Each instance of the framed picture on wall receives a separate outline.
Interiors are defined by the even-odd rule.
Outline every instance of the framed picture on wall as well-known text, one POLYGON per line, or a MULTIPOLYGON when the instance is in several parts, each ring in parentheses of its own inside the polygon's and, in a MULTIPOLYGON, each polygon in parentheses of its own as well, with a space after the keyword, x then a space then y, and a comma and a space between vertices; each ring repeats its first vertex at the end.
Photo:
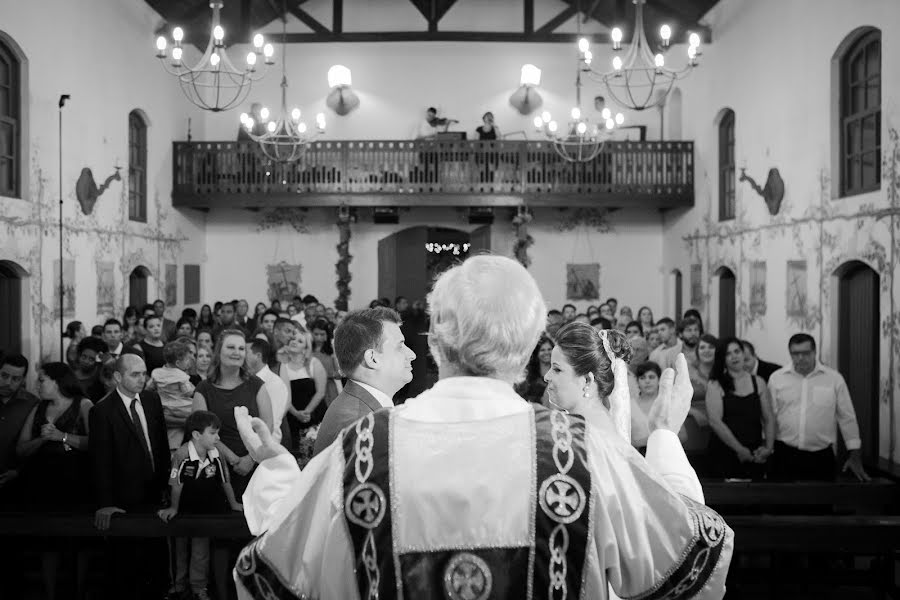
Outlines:
POLYGON ((764 316, 766 313, 766 261, 754 261, 750 263, 749 279, 750 283, 750 296, 749 309, 752 316, 764 316))
POLYGON ((177 265, 173 264, 165 264, 165 302, 167 306, 171 306, 177 304, 177 275, 178 277, 177 265))
POLYGON ((115 293, 114 276, 114 263, 110 261, 98 261, 97 266, 97 315, 112 315, 114 308, 115 293))
POLYGON ((63 317, 75 317, 75 261, 70 259, 65 259, 62 265, 63 283, 63 287, 60 289, 60 262, 58 259, 53 261, 53 274, 54 296, 53 314, 59 319, 61 293, 64 291, 63 300, 63 317))
POLYGON ((692 264, 690 268, 690 306, 696 308, 702 308, 704 303, 703 298, 702 271, 702 264, 692 264))
POLYGON ((291 264, 284 261, 267 266, 267 277, 268 297, 270 301, 278 300, 283 304, 292 300, 294 296, 300 295, 300 287, 302 266, 298 264, 291 264))
POLYGON ((591 263, 589 264, 567 264, 566 297, 569 301, 586 300, 598 300, 600 296, 600 267, 599 263, 591 263))
POLYGON ((786 305, 786 315, 789 317, 805 317, 807 312, 808 293, 807 290, 807 263, 804 259, 797 261, 787 261, 787 268, 786 305))

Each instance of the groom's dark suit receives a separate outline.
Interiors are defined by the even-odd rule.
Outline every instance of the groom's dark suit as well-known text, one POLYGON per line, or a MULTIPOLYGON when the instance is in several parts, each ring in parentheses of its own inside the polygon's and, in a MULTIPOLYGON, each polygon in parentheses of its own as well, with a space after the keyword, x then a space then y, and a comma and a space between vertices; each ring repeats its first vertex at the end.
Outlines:
POLYGON ((356 382, 348 380, 347 384, 339 395, 332 401, 327 410, 319 429, 315 443, 314 456, 318 454, 334 442, 343 428, 353 423, 365 415, 383 407, 372 395, 356 382))

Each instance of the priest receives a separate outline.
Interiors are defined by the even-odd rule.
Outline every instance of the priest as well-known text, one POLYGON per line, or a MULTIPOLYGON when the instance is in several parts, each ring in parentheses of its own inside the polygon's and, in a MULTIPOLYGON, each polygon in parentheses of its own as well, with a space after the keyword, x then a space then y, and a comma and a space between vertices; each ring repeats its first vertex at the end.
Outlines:
POLYGON ((435 387, 397 408, 373 412, 342 431, 336 441, 299 472, 294 458, 274 442, 264 424, 236 408, 244 442, 260 464, 243 498, 248 525, 257 538, 242 551, 234 571, 240 598, 390 599, 585 598, 722 598, 733 546, 733 533, 720 516, 703 505, 702 491, 676 437, 689 409, 692 393, 683 356, 663 376, 645 462, 621 437, 588 425, 581 417, 527 403, 513 391, 545 323, 546 308, 534 279, 521 265, 507 258, 481 255, 472 258, 440 275, 428 300, 432 315, 428 342, 440 370, 435 387))

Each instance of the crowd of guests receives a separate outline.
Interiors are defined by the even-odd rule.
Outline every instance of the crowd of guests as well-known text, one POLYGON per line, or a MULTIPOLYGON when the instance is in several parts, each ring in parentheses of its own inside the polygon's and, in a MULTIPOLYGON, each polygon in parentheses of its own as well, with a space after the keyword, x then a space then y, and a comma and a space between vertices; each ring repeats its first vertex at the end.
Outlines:
POLYGON ((616 298, 581 313, 569 303, 560 310, 549 310, 546 334, 537 344, 518 392, 527 400, 550 405, 547 390, 548 373, 553 369, 552 356, 557 331, 568 322, 578 321, 589 324, 598 330, 619 330, 630 343, 629 384, 631 398, 632 444, 643 453, 649 433, 646 417, 658 393, 662 371, 674 366, 676 357, 683 352, 688 365, 694 396, 690 412, 679 437, 692 464, 702 478, 791 481, 798 480, 833 480, 837 473, 836 457, 838 428, 849 453, 842 471, 851 471, 859 480, 869 480, 862 466, 860 437, 853 404, 842 375, 818 361, 815 338, 802 332, 791 337, 787 346, 790 362, 786 367, 759 359, 752 342, 732 337, 720 339, 705 330, 699 312, 690 308, 677 323, 668 316, 655 320, 650 307, 642 306, 635 317, 630 306, 619 307, 616 298))
MULTIPOLYGON (((413 376, 413 360, 428 360, 420 350, 410 350, 428 327, 423 304, 402 298, 374 300, 369 310, 351 314, 326 307, 309 295, 286 303, 257 304, 252 314, 245 299, 202 306, 201 310, 185 309, 178 321, 168 319, 163 301, 126 310, 122 320, 111 318, 87 331, 82 322, 69 323, 66 361, 41 364, 33 394, 24 385, 31 365, 21 354, 0 355, 0 506, 38 511, 95 510, 95 526, 104 531, 116 513, 154 511, 166 522, 184 513, 211 513, 243 510, 239 500, 256 466, 238 431, 233 409, 240 406, 265 423, 277 441, 294 452, 301 464, 333 440, 342 427, 367 411, 401 402, 413 376)), ((546 389, 554 367, 555 334, 573 320, 620 332, 630 347, 631 444, 643 452, 649 435, 648 413, 658 393, 661 374, 683 352, 688 364, 694 395, 690 414, 679 436, 692 464, 701 476, 732 479, 771 480, 835 479, 838 428, 850 455, 843 468, 866 480, 860 457, 861 442, 851 399, 841 374, 818 361, 815 339, 803 333, 792 336, 788 345, 791 365, 784 367, 758 359, 752 343, 734 338, 719 339, 705 331, 698 311, 690 310, 678 321, 655 317, 648 307, 633 311, 611 299, 580 314, 572 304, 549 312, 545 334, 536 347, 517 391, 527 401, 551 405, 546 389)), ((111 540, 113 589, 134 589, 135 565, 160 565, 154 573, 164 573, 167 555, 174 567, 164 579, 173 598, 207 598, 208 539, 177 539, 167 549, 150 541, 111 540)), ((58 548, 43 555, 47 597, 55 598, 55 577, 61 554, 58 548)))

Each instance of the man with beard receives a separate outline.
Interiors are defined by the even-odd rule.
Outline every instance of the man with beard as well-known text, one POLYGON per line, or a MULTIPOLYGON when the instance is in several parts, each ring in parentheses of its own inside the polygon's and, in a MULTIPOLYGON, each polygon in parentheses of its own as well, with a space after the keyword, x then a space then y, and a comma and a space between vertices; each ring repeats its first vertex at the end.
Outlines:
MULTIPOLYGON (((698 361, 697 352, 697 347, 701 333, 700 330, 700 322, 695 318, 689 316, 682 320, 681 325, 681 330, 682 352, 690 366, 696 367, 698 361)), ((665 368, 664 364, 659 366, 665 368)))

